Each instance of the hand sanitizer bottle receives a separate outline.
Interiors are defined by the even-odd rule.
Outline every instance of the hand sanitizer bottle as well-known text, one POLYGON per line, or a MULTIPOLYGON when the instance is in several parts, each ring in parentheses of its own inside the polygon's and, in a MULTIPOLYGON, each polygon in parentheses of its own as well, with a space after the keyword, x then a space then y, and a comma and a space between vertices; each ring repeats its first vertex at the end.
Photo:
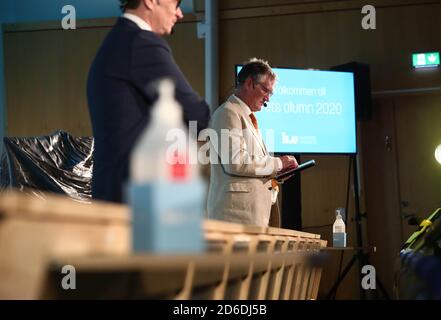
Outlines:
POLYGON ((206 190, 205 184, 199 175, 197 163, 190 163, 190 147, 193 137, 189 136, 187 127, 183 124, 181 107, 174 97, 174 83, 166 78, 159 83, 159 96, 152 108, 150 121, 136 143, 131 155, 130 164, 130 179, 128 191, 128 201, 132 214, 132 246, 134 252, 145 252, 178 254, 183 253, 197 253, 204 250, 204 244, 202 228, 204 202, 206 190))
POLYGON ((342 213, 345 210, 342 208, 337 208, 336 211, 336 219, 333 225, 333 246, 336 247, 346 247, 346 239, 345 224, 343 220, 342 213))

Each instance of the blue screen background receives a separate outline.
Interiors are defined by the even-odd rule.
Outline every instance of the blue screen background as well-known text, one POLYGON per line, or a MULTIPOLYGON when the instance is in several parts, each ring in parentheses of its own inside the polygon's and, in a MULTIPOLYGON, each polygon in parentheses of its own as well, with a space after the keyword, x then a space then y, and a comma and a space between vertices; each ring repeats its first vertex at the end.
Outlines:
MULTIPOLYGON (((256 114, 262 136, 270 152, 285 153, 356 153, 356 124, 354 94, 354 83, 353 74, 348 72, 305 70, 282 68, 272 68, 277 75, 277 79, 274 89, 274 93, 266 107, 256 114)), ((240 70, 242 66, 236 66, 236 75, 240 70)))

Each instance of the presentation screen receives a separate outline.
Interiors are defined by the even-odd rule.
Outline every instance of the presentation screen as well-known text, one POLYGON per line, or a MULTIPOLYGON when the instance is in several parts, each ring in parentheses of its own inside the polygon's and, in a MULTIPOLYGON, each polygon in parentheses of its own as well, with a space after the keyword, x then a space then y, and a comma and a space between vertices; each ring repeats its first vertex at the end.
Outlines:
MULTIPOLYGON (((356 124, 353 73, 348 72, 305 70, 286 68, 272 68, 277 75, 277 79, 274 89, 274 93, 266 107, 262 107, 261 111, 255 113, 259 126, 260 131, 269 151, 280 154, 305 154, 313 153, 352 154, 357 152, 356 145, 356 124)), ((243 65, 235 65, 236 77, 243 65)))

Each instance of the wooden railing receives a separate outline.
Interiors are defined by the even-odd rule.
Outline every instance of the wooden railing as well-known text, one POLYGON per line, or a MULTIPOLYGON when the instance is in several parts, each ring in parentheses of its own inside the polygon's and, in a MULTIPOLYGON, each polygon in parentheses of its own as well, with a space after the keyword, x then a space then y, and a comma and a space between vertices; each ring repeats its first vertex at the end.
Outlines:
POLYGON ((311 263, 311 257, 315 257, 326 243, 319 235, 277 228, 263 228, 210 220, 204 220, 203 225, 207 248, 203 254, 191 255, 140 255, 131 253, 131 223, 129 211, 126 206, 98 202, 91 204, 77 203, 65 197, 49 195, 44 200, 13 192, 0 194, 0 298, 25 299, 80 298, 101 298, 206 299, 316 299, 321 275, 321 266, 311 263), (66 265, 74 266, 76 290, 63 288, 63 278, 70 275, 63 269, 66 265))

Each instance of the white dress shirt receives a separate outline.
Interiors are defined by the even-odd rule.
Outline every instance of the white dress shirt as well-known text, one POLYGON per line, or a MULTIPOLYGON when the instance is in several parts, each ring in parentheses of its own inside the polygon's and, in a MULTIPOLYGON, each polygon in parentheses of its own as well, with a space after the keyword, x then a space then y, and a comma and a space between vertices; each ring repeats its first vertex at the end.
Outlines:
POLYGON ((139 26, 142 30, 151 31, 152 31, 152 29, 150 25, 148 23, 138 16, 133 14, 128 13, 124 13, 122 16, 122 17, 130 20, 139 26))

